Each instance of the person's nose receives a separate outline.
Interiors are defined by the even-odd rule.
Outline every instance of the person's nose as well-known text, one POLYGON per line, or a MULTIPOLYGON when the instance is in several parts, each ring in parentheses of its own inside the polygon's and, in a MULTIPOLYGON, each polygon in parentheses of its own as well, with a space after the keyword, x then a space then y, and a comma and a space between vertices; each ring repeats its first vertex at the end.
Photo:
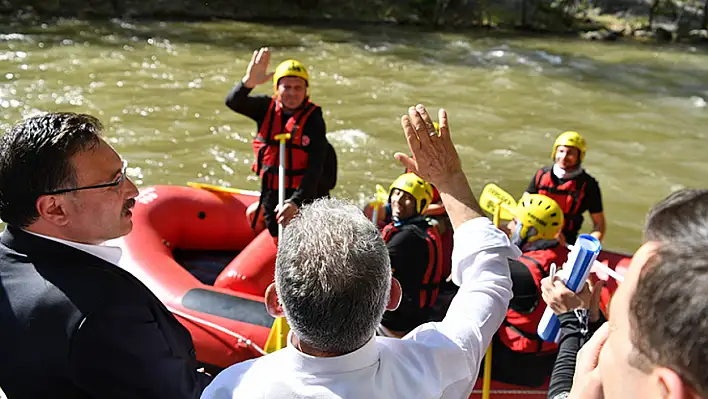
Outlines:
POLYGON ((126 193, 128 197, 128 198, 132 198, 136 197, 139 193, 137 186, 133 183, 131 179, 126 177, 124 181, 126 193))
POLYGON ((401 193, 399 192, 394 192, 392 196, 392 202, 399 202, 399 201, 401 198, 401 193))

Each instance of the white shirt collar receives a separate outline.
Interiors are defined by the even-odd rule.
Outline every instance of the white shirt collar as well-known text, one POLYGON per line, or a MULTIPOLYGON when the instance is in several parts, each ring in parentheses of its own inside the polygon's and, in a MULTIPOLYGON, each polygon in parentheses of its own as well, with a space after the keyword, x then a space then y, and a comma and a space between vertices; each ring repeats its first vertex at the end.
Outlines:
POLYGON ((558 164, 554 164, 552 169, 555 176, 560 179, 570 180, 580 175, 585 170, 579 166, 575 169, 568 171, 562 168, 558 164))
POLYGON ((336 373, 343 373, 365 368, 379 361, 380 356, 374 336, 362 347, 350 353, 344 355, 333 357, 317 357, 306 354, 298 350, 292 341, 293 333, 291 330, 288 336, 288 347, 281 349, 286 352, 288 357, 295 370, 303 371, 315 374, 319 372, 336 373))
POLYGON ((61 243, 90 254, 117 266, 122 256, 122 249, 119 247, 109 246, 102 244, 98 245, 94 245, 79 243, 58 238, 37 233, 22 229, 26 233, 61 243))

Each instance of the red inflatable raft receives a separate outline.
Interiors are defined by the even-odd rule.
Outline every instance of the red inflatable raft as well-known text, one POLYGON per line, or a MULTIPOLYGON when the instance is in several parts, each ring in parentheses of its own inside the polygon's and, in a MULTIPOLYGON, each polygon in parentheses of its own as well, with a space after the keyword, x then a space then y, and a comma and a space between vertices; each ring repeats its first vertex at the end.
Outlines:
MULTIPOLYGON (((274 320, 265 310, 263 295, 268 284, 273 281, 276 247, 267 230, 258 235, 253 233, 245 215, 246 208, 258 199, 258 193, 203 185, 196 185, 200 187, 158 186, 141 189, 133 214, 133 230, 129 235, 115 241, 123 250, 122 266, 146 284, 189 330, 193 338, 199 361, 214 371, 244 360, 265 354, 265 346, 274 320)), ((492 381, 492 398, 546 398, 546 387, 532 388, 513 386, 492 381)), ((629 256, 604 251, 598 259, 618 271, 627 268, 629 256)), ((608 280, 607 292, 603 293, 603 310, 617 286, 614 280, 605 276, 593 276, 608 280)), ((481 397, 481 380, 471 397, 481 397)))
POLYGON ((145 283, 190 331, 194 341, 199 361, 214 369, 223 368, 235 363, 264 354, 264 347, 274 320, 265 310, 263 295, 266 286, 272 281, 276 248, 269 235, 255 236, 245 217, 245 209, 258 198, 257 193, 220 193, 190 187, 170 186, 155 186, 141 190, 133 214, 133 230, 129 235, 117 241, 124 251, 121 265, 145 283), (220 284, 214 284, 220 275, 220 284), (245 264, 241 259, 250 259, 245 264))

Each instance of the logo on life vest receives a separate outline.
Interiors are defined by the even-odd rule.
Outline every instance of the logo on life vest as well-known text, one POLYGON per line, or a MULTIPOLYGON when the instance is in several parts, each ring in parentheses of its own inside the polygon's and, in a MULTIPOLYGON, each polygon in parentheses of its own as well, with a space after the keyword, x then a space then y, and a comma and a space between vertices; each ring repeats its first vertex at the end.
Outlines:
POLYGON ((303 134, 301 141, 303 147, 305 147, 309 146, 310 142, 310 140, 309 136, 303 134))

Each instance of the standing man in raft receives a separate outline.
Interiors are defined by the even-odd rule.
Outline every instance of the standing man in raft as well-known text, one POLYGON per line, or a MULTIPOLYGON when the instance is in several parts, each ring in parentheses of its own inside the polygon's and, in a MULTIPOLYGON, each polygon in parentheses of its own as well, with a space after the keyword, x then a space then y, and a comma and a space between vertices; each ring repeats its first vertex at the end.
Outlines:
POLYGON ((598 182, 584 170, 581 164, 586 153, 586 141, 578 132, 566 131, 557 137, 553 147, 552 157, 555 164, 538 170, 526 190, 530 194, 541 194, 549 197, 559 204, 564 213, 564 225, 559 240, 563 244, 574 244, 583 222, 583 213, 589 211, 593 224, 591 235, 601 241, 605 237, 606 225, 600 189, 598 182))
POLYGON ((254 52, 244 77, 231 91, 226 98, 226 105, 232 110, 256 121, 259 131, 252 144, 256 159, 251 169, 261 177, 261 194, 259 203, 246 211, 254 229, 258 230, 259 217, 261 209, 264 224, 274 238, 278 233, 278 224, 287 224, 305 202, 327 196, 336 183, 336 154, 326 138, 326 128, 321 108, 309 100, 309 75, 303 64, 294 60, 287 60, 278 65, 274 73, 267 73, 271 55, 269 48, 265 47, 254 52), (278 209, 278 187, 279 141, 273 137, 282 133, 291 133, 291 138, 286 142, 285 183, 285 202, 282 209, 278 209), (273 78, 274 95, 249 95, 255 87, 273 78))

